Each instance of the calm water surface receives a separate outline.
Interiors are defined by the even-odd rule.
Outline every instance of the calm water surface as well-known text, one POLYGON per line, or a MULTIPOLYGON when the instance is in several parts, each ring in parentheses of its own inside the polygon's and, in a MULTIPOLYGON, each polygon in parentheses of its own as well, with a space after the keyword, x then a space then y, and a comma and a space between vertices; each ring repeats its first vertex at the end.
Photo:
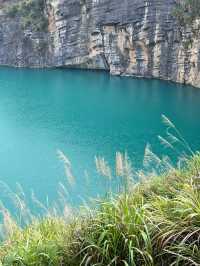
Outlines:
POLYGON ((129 78, 111 77, 108 73, 71 70, 39 70, 0 68, 0 179, 13 188, 17 182, 21 184, 25 191, 33 190, 39 199, 43 200, 48 196, 50 201, 55 199, 59 181, 65 183, 66 179, 62 163, 59 161, 56 151, 61 150, 70 158, 76 178, 76 183, 71 198, 76 204, 82 198, 102 193, 103 189, 100 185, 100 181, 95 171, 94 160, 94 155, 103 155, 112 165, 116 151, 127 151, 133 160, 136 167, 140 166, 143 156, 146 142, 150 142, 154 150, 159 154, 164 152, 157 139, 157 135, 164 133, 164 128, 161 122, 161 113, 173 120, 194 149, 200 149, 200 89, 156 80, 141 80, 129 78), (83 178, 85 169, 91 181, 88 189, 83 178))

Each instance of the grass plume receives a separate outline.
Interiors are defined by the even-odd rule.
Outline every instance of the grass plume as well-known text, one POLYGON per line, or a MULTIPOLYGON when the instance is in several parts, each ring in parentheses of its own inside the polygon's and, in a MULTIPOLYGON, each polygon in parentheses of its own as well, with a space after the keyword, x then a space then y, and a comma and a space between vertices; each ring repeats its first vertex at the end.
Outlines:
MULTIPOLYGON (((173 165, 167 155, 161 158, 153 153, 150 145, 146 145, 144 159, 144 170, 135 171, 127 154, 117 153, 114 172, 104 158, 95 158, 98 173, 108 180, 110 188, 114 179, 119 180, 120 189, 118 194, 111 193, 104 199, 96 200, 93 207, 80 208, 77 212, 68 206, 66 199, 69 195, 67 190, 63 184, 59 184, 59 201, 51 208, 42 204, 33 196, 34 201, 44 211, 43 216, 32 216, 25 202, 25 195, 19 185, 17 194, 13 193, 8 187, 2 185, 2 191, 6 190, 9 196, 14 200, 22 218, 29 217, 29 222, 22 225, 16 222, 15 217, 1 204, 0 209, 3 220, 1 227, 3 234, 0 250, 0 265, 7 266, 45 266, 49 265, 56 266, 76 266, 80 265, 89 266, 139 266, 200 265, 200 153, 194 153, 175 126, 170 120, 163 116, 164 121, 167 128, 166 134, 167 138, 159 137, 164 145, 176 151, 175 145, 178 143, 185 148, 188 155, 184 158, 184 164, 173 165), (132 182, 135 176, 141 179, 139 183, 132 182)), ((74 185, 74 180, 70 162, 63 152, 59 151, 58 154, 64 165, 69 184, 74 185)))

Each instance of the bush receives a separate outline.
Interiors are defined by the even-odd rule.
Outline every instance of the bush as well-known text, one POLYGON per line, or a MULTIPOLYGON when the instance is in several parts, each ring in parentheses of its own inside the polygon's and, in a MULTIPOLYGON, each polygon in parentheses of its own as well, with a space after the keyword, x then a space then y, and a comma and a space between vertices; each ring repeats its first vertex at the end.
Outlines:
POLYGON ((173 14, 177 19, 179 23, 181 26, 192 25, 192 24, 194 21, 196 19, 200 17, 200 1, 198 0, 182 0, 178 2, 175 9, 174 8, 173 14))
POLYGON ((48 25, 48 19, 45 14, 45 0, 23 0, 18 3, 9 5, 7 8, 7 13, 10 17, 15 18, 13 17, 18 17, 20 18, 23 29, 31 28, 34 31, 47 31, 48 25))

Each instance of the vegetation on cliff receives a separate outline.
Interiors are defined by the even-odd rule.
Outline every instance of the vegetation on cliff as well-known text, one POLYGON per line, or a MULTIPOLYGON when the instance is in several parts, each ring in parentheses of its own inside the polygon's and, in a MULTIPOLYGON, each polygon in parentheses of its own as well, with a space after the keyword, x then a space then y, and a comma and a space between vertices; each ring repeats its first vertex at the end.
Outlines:
POLYGON ((20 18, 20 22, 22 26, 23 29, 27 29, 29 28, 33 31, 43 31, 41 32, 47 31, 48 23, 48 19, 46 15, 45 14, 45 0, 22 0, 12 4, 10 3, 8 4, 6 10, 7 13, 11 18, 18 17, 20 18))
POLYGON ((187 25, 191 26, 195 19, 199 18, 200 16, 200 1, 198 0, 180 0, 182 1, 177 1, 176 7, 174 10, 174 15, 177 19, 181 26, 185 26, 187 25))

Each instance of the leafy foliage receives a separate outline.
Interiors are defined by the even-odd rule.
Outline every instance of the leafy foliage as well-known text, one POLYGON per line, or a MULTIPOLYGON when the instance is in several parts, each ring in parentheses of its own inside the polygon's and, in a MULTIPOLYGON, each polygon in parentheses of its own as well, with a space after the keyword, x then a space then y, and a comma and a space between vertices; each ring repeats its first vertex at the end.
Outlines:
POLYGON ((181 26, 192 25, 192 24, 194 21, 196 19, 200 17, 200 1, 198 0, 180 0, 182 1, 178 1, 178 2, 175 9, 173 13, 174 15, 177 19, 181 26))
POLYGON ((23 29, 31 28, 34 31, 46 31, 48 26, 48 20, 44 12, 45 6, 45 0, 21 0, 23 1, 19 1, 19 3, 9 4, 7 7, 7 13, 11 18, 18 17, 19 17, 22 25, 23 29))

